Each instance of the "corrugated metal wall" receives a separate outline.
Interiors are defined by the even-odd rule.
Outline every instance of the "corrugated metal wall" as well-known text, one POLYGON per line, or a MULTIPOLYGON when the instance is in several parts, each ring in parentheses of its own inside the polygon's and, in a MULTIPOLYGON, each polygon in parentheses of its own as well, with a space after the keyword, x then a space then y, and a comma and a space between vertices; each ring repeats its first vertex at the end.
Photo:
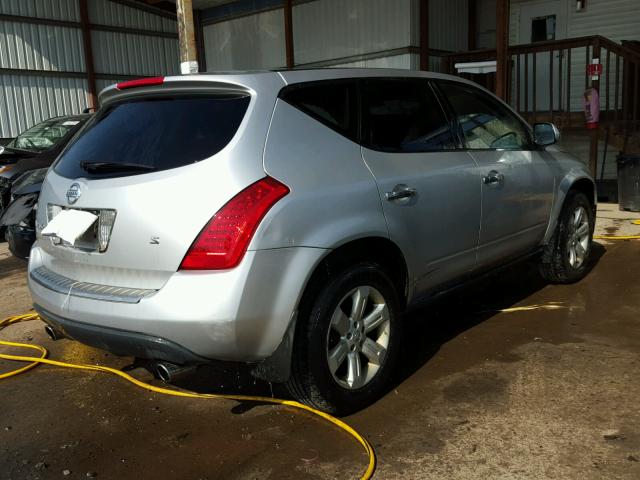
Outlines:
POLYGON ((176 21, 168 18, 107 0, 91 0, 88 2, 90 22, 97 24, 124 27, 137 29, 141 29, 164 32, 177 33, 177 27, 176 21))
POLYGON ((476 34, 476 45, 478 49, 495 48, 496 42, 496 22, 495 18, 496 6, 496 0, 476 0, 477 2, 476 10, 477 14, 476 34))
POLYGON ((296 64, 305 64, 406 47, 411 45, 411 0, 319 0, 298 5, 293 7, 294 43, 296 64))
POLYGON ((40 25, 0 20, 0 68, 81 72, 85 71, 84 57, 82 43, 81 29, 47 25, 40 25))
POLYGON ((126 76, 130 75, 139 76, 172 75, 179 73, 179 58, 178 43, 176 39, 132 34, 119 32, 97 31, 92 31, 92 40, 94 52, 94 60, 95 70, 99 72, 126 76))
MULTIPOLYGON (((419 0, 313 0, 293 5, 293 31, 294 59, 296 67, 355 66, 419 69, 419 0)), ((282 8, 273 8, 273 1, 254 1, 253 7, 257 9, 266 7, 272 9, 253 13, 243 10, 231 18, 227 8, 223 13, 218 7, 203 13, 207 21, 204 27, 205 54, 209 71, 236 69, 266 69, 283 68, 285 64, 284 13, 282 8)), ((454 51, 465 50, 468 44, 467 31, 467 0, 430 0, 430 48, 454 51)), ((435 69, 440 68, 437 59, 432 62, 435 69)))
POLYGON ((7 137, 12 137, 24 130, 48 118, 71 113, 80 113, 86 106, 86 92, 88 88, 86 80, 81 78, 68 78, 27 75, 0 75, 0 128, 0 135, 7 137))
POLYGON ((468 49, 468 0, 429 0, 429 48, 453 51, 463 51, 468 49))
MULTIPOLYGON (((0 18, 0 138, 12 137, 35 124, 52 116, 77 113, 86 108, 89 88, 86 76, 78 0, 0 0, 0 14, 27 17, 29 21, 0 18), (33 18, 51 19, 77 23, 68 26, 33 24, 33 18)), ((137 76, 179 73, 179 58, 175 19, 107 0, 88 0, 90 24, 139 30, 125 32, 92 30, 92 38, 97 91, 117 81, 137 76)))
MULTIPOLYGON (((179 73, 179 54, 177 38, 171 38, 130 33, 93 30, 91 34, 96 72, 127 76, 140 76, 171 75, 179 73)), ((94 24, 171 33, 175 33, 177 29, 177 21, 107 0, 90 0, 89 5, 89 21, 94 24)))
POLYGON ((274 69, 284 67, 286 63, 285 56, 283 9, 278 9, 204 26, 203 30, 205 47, 205 54, 207 69, 211 71, 258 69, 274 69))
POLYGON ((0 13, 12 15, 23 16, 38 18, 72 21, 80 21, 80 14, 78 0, 1 0, 0 5, 0 13))

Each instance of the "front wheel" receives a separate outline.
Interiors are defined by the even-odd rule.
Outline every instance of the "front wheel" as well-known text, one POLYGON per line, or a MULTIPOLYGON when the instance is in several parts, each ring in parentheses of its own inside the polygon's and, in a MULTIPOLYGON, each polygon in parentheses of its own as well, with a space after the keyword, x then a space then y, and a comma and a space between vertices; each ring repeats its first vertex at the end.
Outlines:
POLYGON ((400 338, 400 327, 397 297, 391 281, 380 267, 372 263, 362 263, 347 269, 328 280, 311 301, 308 314, 302 311, 297 325, 292 360, 292 373, 287 386, 293 396, 304 403, 332 414, 343 415, 356 411, 370 404, 385 392, 392 375, 398 354, 400 338))
POLYGON ((553 236, 543 252, 540 268, 543 278, 553 283, 572 283, 581 279, 587 274, 592 248, 592 241, 595 222, 593 209, 588 199, 583 193, 571 190, 568 194, 557 222, 556 229, 553 236))

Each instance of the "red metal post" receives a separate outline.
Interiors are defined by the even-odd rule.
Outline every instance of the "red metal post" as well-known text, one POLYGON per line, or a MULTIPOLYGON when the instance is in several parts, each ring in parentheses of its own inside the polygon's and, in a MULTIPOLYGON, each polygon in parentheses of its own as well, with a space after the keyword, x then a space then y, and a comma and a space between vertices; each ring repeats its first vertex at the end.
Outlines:
POLYGON ((507 70, 510 64, 509 60, 508 49, 509 15, 509 0, 496 0, 496 54, 497 60, 496 83, 496 95, 505 100, 507 99, 508 79, 508 74, 507 70))

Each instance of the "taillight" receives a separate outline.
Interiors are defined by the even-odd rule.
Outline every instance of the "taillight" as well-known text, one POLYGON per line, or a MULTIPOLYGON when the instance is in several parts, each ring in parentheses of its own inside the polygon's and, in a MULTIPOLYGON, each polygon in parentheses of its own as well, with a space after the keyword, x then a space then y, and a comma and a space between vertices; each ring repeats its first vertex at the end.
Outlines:
POLYGON ((249 243, 261 220, 272 206, 279 200, 289 193, 289 188, 271 177, 265 177, 245 189, 235 196, 214 215, 198 236, 189 249, 180 266, 184 270, 208 270, 229 269, 238 265, 242 259, 248 247, 249 243))
POLYGON ((120 90, 138 87, 147 86, 151 86, 162 85, 164 82, 164 76, 158 77, 153 77, 137 79, 117 83, 116 88, 120 90))

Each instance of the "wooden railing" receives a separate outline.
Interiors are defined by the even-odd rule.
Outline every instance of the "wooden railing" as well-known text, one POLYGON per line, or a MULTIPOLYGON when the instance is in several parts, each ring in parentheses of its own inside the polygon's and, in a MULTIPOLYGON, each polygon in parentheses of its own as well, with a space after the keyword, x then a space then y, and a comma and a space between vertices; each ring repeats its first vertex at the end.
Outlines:
MULTIPOLYGON (((584 126, 584 93, 587 88, 595 87, 600 92, 601 130, 623 138, 621 150, 625 151, 630 141, 640 141, 640 57, 640 53, 600 36, 591 36, 571 39, 513 46, 509 47, 510 66, 509 71, 510 87, 507 100, 514 108, 530 121, 552 121, 565 128, 584 126), (593 80, 587 73, 587 65, 595 58, 599 58, 604 71, 598 80, 593 80)), ((436 64, 442 72, 456 74, 455 63, 496 60, 496 50, 477 50, 451 54, 436 54, 436 64)), ((492 89, 495 75, 480 75, 460 74, 492 89)))

